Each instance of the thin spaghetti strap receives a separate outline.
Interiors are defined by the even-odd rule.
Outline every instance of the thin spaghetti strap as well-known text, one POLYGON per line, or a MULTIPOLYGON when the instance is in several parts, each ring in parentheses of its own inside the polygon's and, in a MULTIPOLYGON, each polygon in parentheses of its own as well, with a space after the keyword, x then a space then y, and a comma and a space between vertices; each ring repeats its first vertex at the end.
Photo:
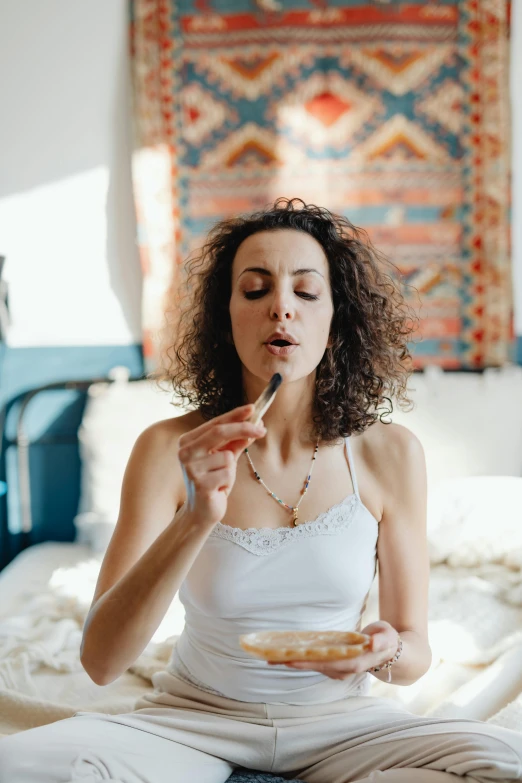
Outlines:
POLYGON ((354 463, 352 450, 351 445, 351 436, 345 437, 345 444, 352 481, 354 489, 355 494, 360 500, 358 485, 354 463))

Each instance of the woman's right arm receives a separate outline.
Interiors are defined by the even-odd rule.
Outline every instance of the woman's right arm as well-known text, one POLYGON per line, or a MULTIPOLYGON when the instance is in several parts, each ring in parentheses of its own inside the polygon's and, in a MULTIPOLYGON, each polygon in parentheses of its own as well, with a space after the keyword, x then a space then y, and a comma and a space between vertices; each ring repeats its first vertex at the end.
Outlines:
POLYGON ((123 482, 119 518, 102 564, 92 604, 84 626, 80 655, 81 662, 92 680, 100 685, 107 685, 119 677, 141 654, 154 634, 213 527, 224 516, 227 496, 234 482, 237 459, 242 450, 256 435, 246 419, 252 406, 243 406, 187 432, 183 432, 183 417, 149 427, 139 436, 128 462, 123 482), (183 479, 190 502, 175 512, 181 501, 183 479))

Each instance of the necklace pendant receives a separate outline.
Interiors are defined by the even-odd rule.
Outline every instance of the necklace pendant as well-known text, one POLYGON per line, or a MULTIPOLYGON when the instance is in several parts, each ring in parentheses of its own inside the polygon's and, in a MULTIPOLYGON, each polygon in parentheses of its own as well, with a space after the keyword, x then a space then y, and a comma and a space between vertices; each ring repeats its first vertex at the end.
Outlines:
MULTIPOLYGON (((296 507, 293 507, 285 503, 272 492, 262 480, 255 468, 247 448, 245 448, 244 451, 247 457, 256 479, 267 491, 271 497, 286 508, 290 510, 293 514, 292 523, 294 527, 298 527, 298 506, 301 501, 300 499, 296 507)), ((313 465, 316 458, 319 445, 319 440, 318 440, 315 448, 311 466, 306 480, 304 489, 300 491, 302 496, 307 492, 310 482, 313 469, 313 465)))

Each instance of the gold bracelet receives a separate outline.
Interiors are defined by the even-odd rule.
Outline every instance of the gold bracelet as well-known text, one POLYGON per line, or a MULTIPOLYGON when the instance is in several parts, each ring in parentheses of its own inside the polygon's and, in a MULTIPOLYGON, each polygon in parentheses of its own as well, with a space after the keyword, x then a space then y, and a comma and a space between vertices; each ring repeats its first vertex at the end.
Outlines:
POLYGON ((400 656, 402 651, 403 643, 399 634, 398 637, 398 648, 396 653, 394 657, 380 666, 369 668, 367 672, 371 673, 380 671, 384 669, 388 670, 387 682, 391 684, 391 666, 397 661, 400 656))

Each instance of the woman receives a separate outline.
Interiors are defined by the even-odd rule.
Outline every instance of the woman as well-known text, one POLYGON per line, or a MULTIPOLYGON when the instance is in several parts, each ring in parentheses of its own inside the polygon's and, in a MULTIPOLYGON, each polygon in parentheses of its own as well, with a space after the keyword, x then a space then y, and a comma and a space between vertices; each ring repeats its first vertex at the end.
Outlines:
POLYGON ((427 629, 428 561, 426 535, 426 473, 422 445, 406 427, 383 423, 382 405, 391 396, 406 404, 405 386, 411 366, 407 343, 413 328, 411 315, 384 260, 348 221, 297 200, 280 200, 269 210, 216 225, 201 253, 189 265, 189 277, 165 377, 195 409, 183 416, 157 423, 139 435, 123 480, 120 517, 103 562, 83 636, 81 661, 92 679, 103 686, 119 677, 146 647, 179 588, 187 621, 167 669, 154 675, 154 692, 139 699, 134 712, 117 715, 78 713, 72 718, 5 738, 0 743, 0 779, 13 783, 108 780, 129 783, 222 783, 238 765, 312 783, 389 782, 449 783, 459 777, 476 781, 522 780, 522 734, 473 720, 442 720, 414 715, 392 700, 367 695, 372 676, 408 686, 429 670, 431 658, 427 629), (239 634, 268 629, 361 630, 372 637, 371 649, 358 658, 332 662, 272 664, 248 655, 238 644, 239 634), (260 428, 249 422, 254 402, 276 371, 284 380, 260 428), (380 621, 361 629, 361 617, 379 560, 380 621))

